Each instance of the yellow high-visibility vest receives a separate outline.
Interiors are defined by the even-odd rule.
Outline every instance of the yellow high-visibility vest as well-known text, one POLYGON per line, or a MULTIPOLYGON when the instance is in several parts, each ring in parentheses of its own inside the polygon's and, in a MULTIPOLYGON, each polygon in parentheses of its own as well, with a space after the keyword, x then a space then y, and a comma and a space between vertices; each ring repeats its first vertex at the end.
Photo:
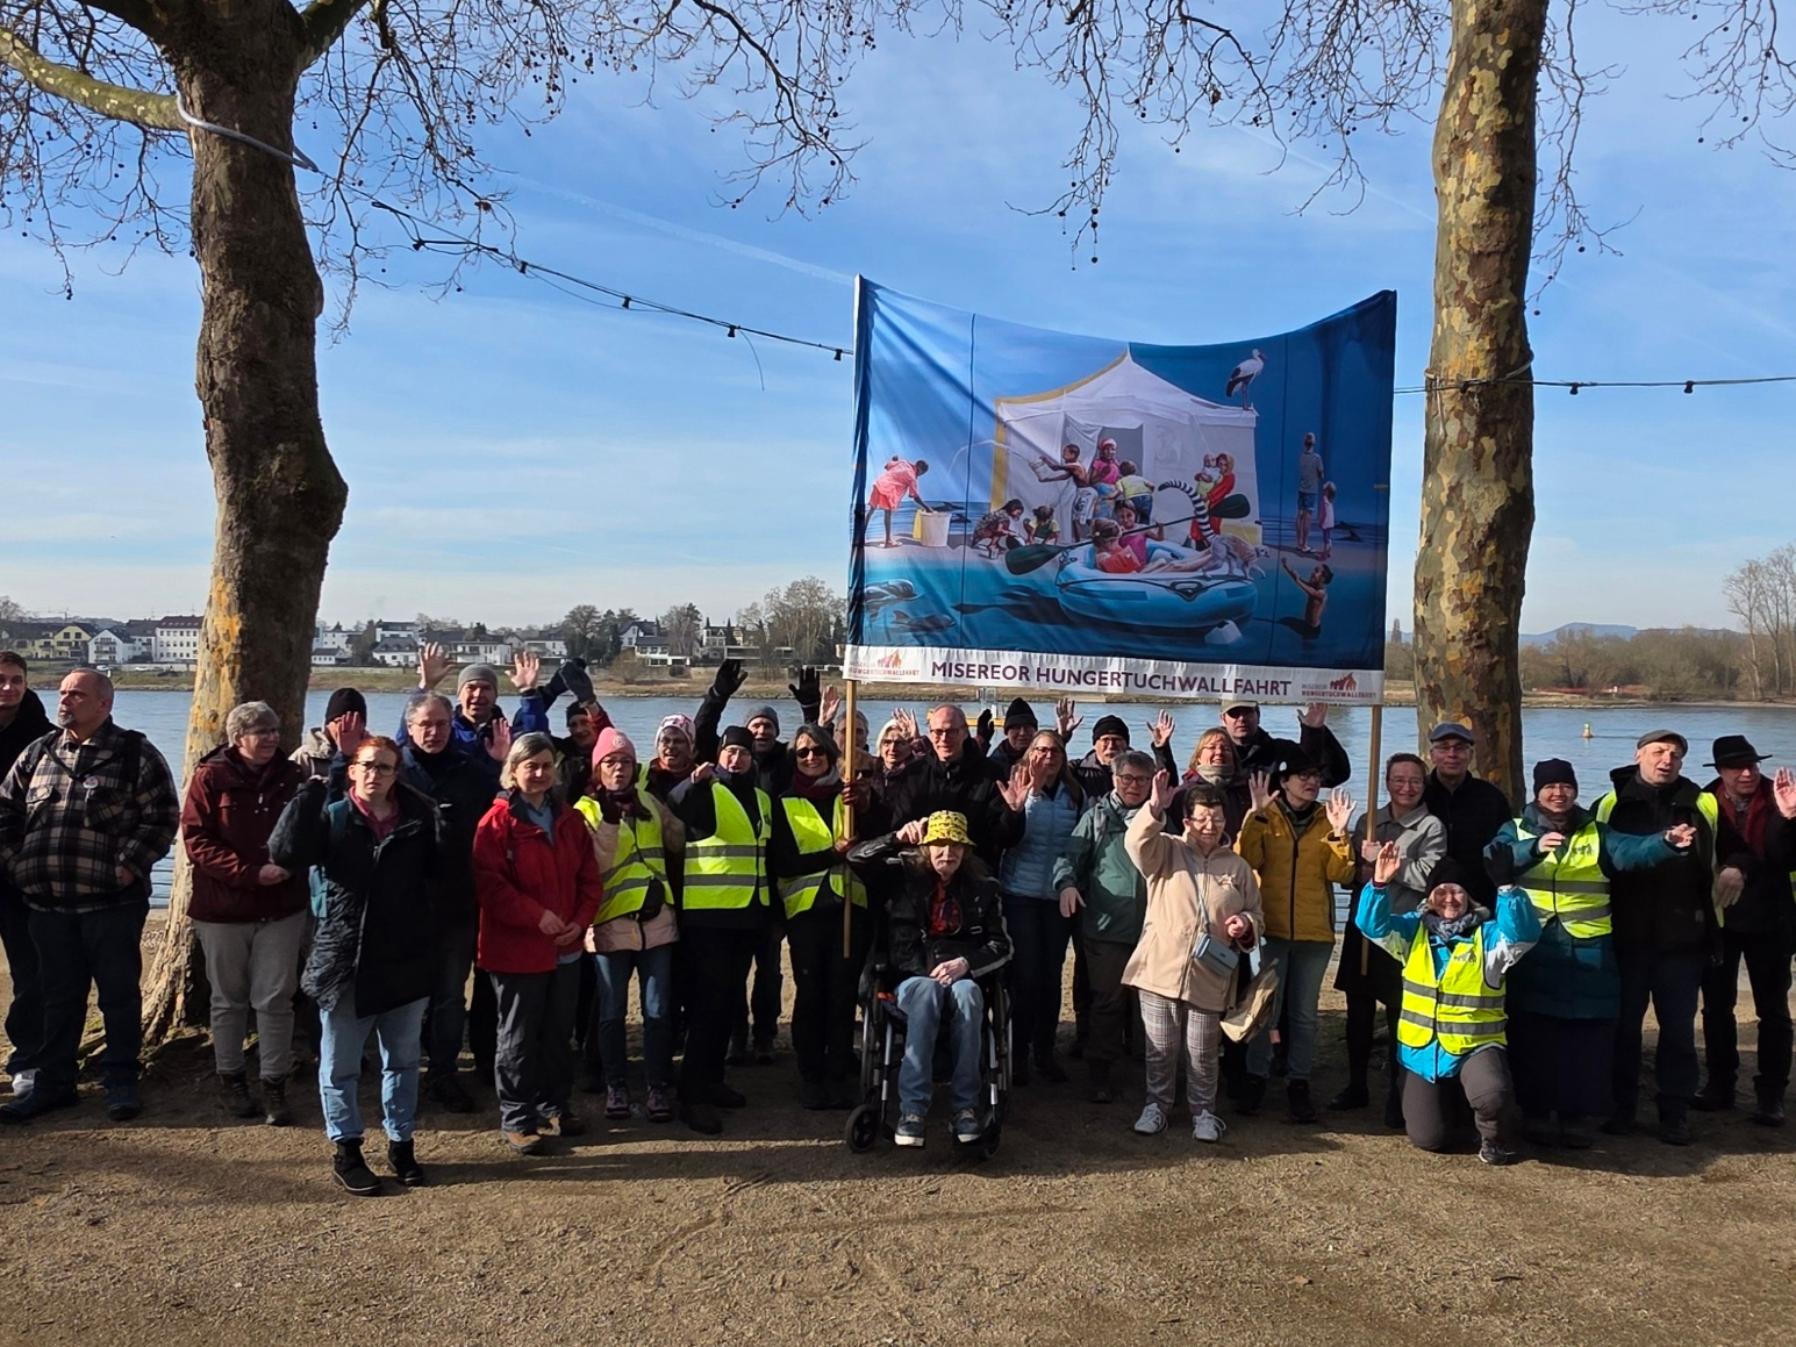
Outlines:
MULTIPOLYGON (((844 865, 830 865, 812 873, 779 880, 779 889, 786 917, 791 918, 811 909, 825 886, 840 899, 839 870, 847 870, 849 895, 854 905, 864 908, 867 904, 867 894, 863 883, 844 865)), ((781 800, 799 855, 830 849, 841 829, 843 808, 840 796, 834 798, 831 823, 827 823, 811 800, 786 795, 781 800)))
MULTIPOLYGON (((1612 933, 1612 910, 1608 878, 1600 866, 1601 827, 1593 818, 1568 837, 1556 852, 1545 854, 1516 880, 1528 897, 1542 923, 1558 918, 1568 935, 1585 940, 1612 933)), ((1515 822, 1518 837, 1525 842, 1541 835, 1518 818, 1515 822)))
MULTIPOLYGON (((653 884, 659 882, 666 900, 672 902, 672 892, 668 880, 660 819, 651 797, 639 786, 636 795, 647 818, 622 818, 617 825, 617 843, 613 864, 603 872, 604 899, 594 919, 595 925, 637 912, 642 907, 653 884)), ((601 825, 603 817, 599 801, 587 796, 575 805, 595 831, 601 825)))
POLYGON ((772 829, 772 802, 766 791, 754 788, 759 814, 758 826, 752 825, 741 803, 720 781, 711 784, 716 830, 707 838, 687 844, 681 907, 685 911, 745 909, 757 903, 764 906, 770 904, 766 880, 766 852, 772 829))
POLYGON ((1487 1044, 1506 1044, 1506 1014, 1503 988, 1490 988, 1485 980, 1485 933, 1490 923, 1480 924, 1470 940, 1456 942, 1438 976, 1426 926, 1419 924, 1402 972, 1402 992, 1398 1029, 1399 1042, 1408 1047, 1421 1048, 1438 1038, 1443 1049, 1457 1056, 1487 1044))

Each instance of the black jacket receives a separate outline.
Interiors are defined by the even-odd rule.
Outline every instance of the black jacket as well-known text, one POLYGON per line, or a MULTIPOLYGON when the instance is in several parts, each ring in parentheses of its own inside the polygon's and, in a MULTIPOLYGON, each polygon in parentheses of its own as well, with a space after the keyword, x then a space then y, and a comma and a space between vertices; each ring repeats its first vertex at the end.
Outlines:
POLYGON ((1431 769, 1425 783, 1423 803, 1427 811, 1443 821, 1447 834, 1447 853, 1464 871, 1464 886, 1476 904, 1494 910, 1496 888, 1487 871, 1483 852, 1500 830, 1516 816, 1500 787, 1469 773, 1455 790, 1445 786, 1431 769))
POLYGON ((1009 808, 999 793, 988 759, 974 751, 945 764, 932 753, 916 758, 898 777, 888 779, 867 809, 860 831, 874 834, 891 831, 941 810, 963 814, 977 851, 989 867, 995 868, 1003 850, 1023 836, 1024 815, 1009 808))
MULTIPOLYGON (((1087 801, 1098 801, 1114 789, 1113 771, 1109 765, 1101 762, 1094 748, 1082 758, 1071 764, 1071 770, 1087 801)), ((1166 771, 1176 780, 1179 772, 1168 743, 1154 747, 1151 751, 1156 761, 1156 769, 1166 771)))
POLYGON ((437 809, 429 798, 401 783, 394 791, 401 815, 393 831, 378 843, 365 817, 347 797, 331 800, 325 782, 315 779, 303 785, 277 822, 268 847, 273 862, 296 872, 316 864, 324 879, 324 908, 301 981, 302 989, 328 1012, 350 995, 357 1016, 376 1015, 431 995, 433 985, 437 926, 437 886, 445 853, 437 809))
POLYGON ((1756 853, 1730 818, 1719 778, 1703 788, 1718 799, 1719 824, 1716 846, 1717 868, 1736 868, 1744 875, 1745 885, 1740 898, 1726 912, 1726 930, 1745 935, 1776 934, 1786 939, 1796 927, 1796 902, 1792 901, 1791 869, 1796 869, 1796 820, 1785 819, 1775 806, 1771 779, 1761 776, 1755 795, 1766 814, 1763 851, 1756 853))
POLYGON ((1319 762, 1323 769, 1322 782, 1325 788, 1344 784, 1351 776, 1351 762, 1333 731, 1325 725, 1320 727, 1302 726, 1297 742, 1272 736, 1262 727, 1257 729, 1244 745, 1236 745, 1237 768, 1243 775, 1261 771, 1273 772, 1281 760, 1298 752, 1319 762))
MULTIPOLYGON (((721 674, 704 695, 694 721, 694 755, 698 762, 715 762, 720 745, 720 727, 722 715, 733 693, 721 686, 721 674)), ((786 745, 777 741, 766 751, 755 755, 757 784, 771 795, 780 796, 789 784, 794 765, 786 745)), ((814 722, 820 713, 820 700, 800 703, 800 723, 814 722)))
POLYGON ((1675 859, 1646 871, 1619 873, 1611 881, 1614 934, 1617 947, 1641 948, 1667 954, 1712 953, 1718 941, 1718 925, 1712 900, 1716 837, 1698 809, 1699 787, 1681 776, 1665 787, 1651 787, 1641 780, 1636 766, 1628 765, 1610 773, 1616 800, 1607 825, 1616 832, 1647 836, 1680 824, 1692 824, 1697 832, 1696 844, 1675 859))
POLYGON ((1013 950, 1003 919, 998 885, 974 857, 968 856, 949 886, 948 894, 958 906, 957 920, 951 930, 932 937, 929 931, 930 910, 937 878, 918 852, 907 848, 891 833, 852 846, 847 857, 868 883, 884 914, 885 958, 896 980, 929 974, 936 966, 955 958, 966 958, 971 978, 983 978, 1007 964, 1013 950))
POLYGON ((47 734, 54 728, 37 693, 27 690, 12 722, 0 730, 0 780, 4 777, 27 746, 47 734))

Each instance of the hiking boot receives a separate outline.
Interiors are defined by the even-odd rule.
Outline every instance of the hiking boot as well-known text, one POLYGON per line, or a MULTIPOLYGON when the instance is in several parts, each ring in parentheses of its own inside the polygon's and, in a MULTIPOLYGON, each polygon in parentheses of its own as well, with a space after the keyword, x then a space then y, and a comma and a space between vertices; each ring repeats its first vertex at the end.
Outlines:
POLYGON ((517 1155, 532 1156, 540 1153, 542 1149, 542 1137, 538 1131, 514 1131, 501 1129, 501 1142, 517 1155))
POLYGON ((924 1115, 908 1112, 901 1115, 894 1130, 894 1141, 897 1146, 911 1148, 923 1148, 926 1143, 924 1115))
POLYGON ((264 1121, 265 1125, 279 1127, 291 1125, 293 1118, 286 1094, 286 1077, 267 1077, 261 1081, 264 1121))
POLYGON ((1293 1080, 1287 1084, 1287 1115, 1290 1122, 1300 1124, 1310 1124, 1318 1121, 1318 1115, 1312 1102, 1309 1083, 1305 1081, 1293 1080))
POLYGON ((1158 1135, 1166 1130, 1168 1122, 1165 1112, 1157 1102, 1149 1101, 1145 1106, 1133 1125, 1133 1132, 1145 1136, 1158 1135))
POLYGON ((821 1111, 830 1108, 832 1101, 827 1083, 822 1080, 801 1080, 800 1089, 801 1108, 812 1111, 821 1111))
POLYGON ((625 1084, 607 1086, 604 1114, 608 1120, 617 1121, 627 1120, 631 1117, 632 1109, 629 1091, 625 1084))
POLYGON ((389 1140, 387 1153, 390 1167, 394 1176, 404 1187, 421 1187, 426 1181, 425 1172, 415 1157, 413 1141, 409 1139, 402 1142, 389 1140))
POLYGON ((744 1094, 725 1083, 720 1083, 712 1088, 710 1101, 715 1107, 733 1109, 738 1109, 746 1106, 747 1100, 744 1094))
POLYGON ((676 1112, 671 1088, 665 1085, 651 1085, 648 1090, 647 1100, 645 1108, 646 1116, 651 1123, 664 1124, 672 1121, 676 1112))
POLYGON ((427 1074, 424 1094, 427 1099, 448 1112, 462 1114, 474 1112, 475 1102, 460 1082, 456 1073, 445 1071, 432 1071, 427 1074))
POLYGON ((680 1110, 681 1120, 691 1129, 704 1135, 717 1135, 723 1131, 722 1121, 715 1107, 705 1102, 685 1103, 680 1110))
POLYGON ((955 1111, 951 1123, 951 1133, 958 1143, 969 1144, 978 1142, 985 1134, 977 1110, 970 1108, 955 1111))
POLYGON ((1782 1094, 1760 1093, 1750 1120, 1762 1126, 1777 1127, 1784 1125, 1786 1116, 1782 1094))
POLYGON ((104 1087, 107 1117, 114 1122, 129 1122, 140 1116, 143 1110, 139 1085, 135 1080, 110 1083, 104 1087))
POLYGON ((1686 1116, 1681 1115, 1661 1116, 1659 1128, 1659 1139, 1665 1144, 1675 1146, 1687 1146, 1692 1143, 1693 1135, 1686 1116))
POLYGON ((1483 1141, 1480 1146, 1478 1157, 1482 1163, 1493 1166, 1508 1166, 1518 1162, 1519 1158, 1517 1153, 1490 1141, 1483 1141))
POLYGON ((584 1120, 565 1106, 545 1110, 544 1128, 545 1134, 567 1138, 584 1135, 587 1129, 584 1120))
POLYGON ((0 1106, 0 1124, 26 1124, 54 1110, 76 1107, 79 1095, 73 1086, 61 1089, 39 1085, 21 1096, 17 1096, 0 1106))
POLYGON ((374 1196, 382 1192, 382 1181, 367 1167, 362 1154, 362 1143, 359 1139, 352 1141, 340 1141, 336 1143, 333 1161, 333 1176, 336 1182, 353 1196, 374 1196))
POLYGON ((1250 1074, 1243 1078, 1237 1101, 1237 1111, 1244 1116, 1254 1116, 1260 1112, 1268 1086, 1267 1078, 1250 1074))
POLYGON ((248 1088, 246 1072, 240 1071, 232 1073, 218 1073, 219 1103, 224 1111, 231 1116, 246 1119, 256 1116, 260 1111, 248 1088))
POLYGON ((1205 1110, 1193 1118, 1192 1133, 1195 1140, 1208 1143, 1218 1142, 1227 1129, 1226 1124, 1212 1112, 1205 1110))
POLYGON ((1340 1111, 1355 1110, 1368 1107, 1370 1102, 1369 1090, 1362 1084, 1357 1086, 1350 1084, 1332 1097, 1327 1106, 1331 1111, 1340 1111))
POLYGON ((1689 1101, 1690 1107, 1703 1112, 1720 1112, 1733 1110, 1736 1106, 1736 1096, 1735 1083, 1732 1079, 1711 1077, 1698 1094, 1689 1101))

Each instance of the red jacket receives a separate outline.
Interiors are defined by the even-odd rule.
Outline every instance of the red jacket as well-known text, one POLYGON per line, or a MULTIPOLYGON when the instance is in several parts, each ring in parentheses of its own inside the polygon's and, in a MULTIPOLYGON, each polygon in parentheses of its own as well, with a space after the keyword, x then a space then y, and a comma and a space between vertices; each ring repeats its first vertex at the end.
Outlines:
POLYGON ((580 943, 560 949, 538 927, 545 909, 584 930, 591 925, 602 902, 602 885, 589 830, 578 812, 554 802, 554 839, 526 818, 514 792, 499 796, 476 828, 473 850, 475 885, 479 909, 478 964, 487 971, 503 973, 553 972, 560 954, 584 949, 580 943))
POLYGON ((259 771, 248 765, 234 749, 219 748, 198 762, 188 785, 181 815, 181 833, 193 874, 189 914, 194 921, 247 923, 281 919, 303 910, 307 903, 307 880, 302 871, 279 885, 263 886, 256 881, 260 868, 269 862, 268 841, 286 804, 293 798, 306 773, 286 758, 277 757, 259 771))

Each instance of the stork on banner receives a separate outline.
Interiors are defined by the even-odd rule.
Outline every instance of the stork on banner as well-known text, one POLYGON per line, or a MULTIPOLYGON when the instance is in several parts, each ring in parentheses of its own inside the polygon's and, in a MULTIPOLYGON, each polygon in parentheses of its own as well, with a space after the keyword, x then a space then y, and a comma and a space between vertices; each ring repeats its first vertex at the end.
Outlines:
POLYGON ((1386 291, 1300 330, 1209 345, 1157 346, 1033 329, 908 298, 862 279, 857 282, 853 528, 845 673, 850 679, 1036 688, 1046 692, 1374 704, 1382 700, 1396 294, 1386 291))

